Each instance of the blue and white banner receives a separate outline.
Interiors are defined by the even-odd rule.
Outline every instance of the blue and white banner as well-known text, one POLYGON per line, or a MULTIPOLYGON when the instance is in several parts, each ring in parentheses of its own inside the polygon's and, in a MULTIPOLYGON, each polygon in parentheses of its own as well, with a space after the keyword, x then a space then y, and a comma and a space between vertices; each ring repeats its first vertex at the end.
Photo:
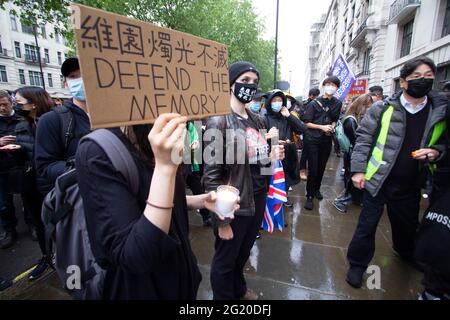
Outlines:
POLYGON ((331 74, 338 77, 341 81, 341 85, 334 95, 338 99, 343 101, 350 91, 353 84, 356 79, 355 75, 349 67, 343 55, 340 53, 335 62, 331 71, 331 74))

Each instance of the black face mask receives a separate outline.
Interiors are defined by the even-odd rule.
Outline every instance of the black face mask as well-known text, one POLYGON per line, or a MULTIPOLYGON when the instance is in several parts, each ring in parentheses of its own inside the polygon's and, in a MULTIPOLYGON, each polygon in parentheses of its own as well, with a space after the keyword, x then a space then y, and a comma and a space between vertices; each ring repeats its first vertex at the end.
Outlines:
POLYGON ((421 79, 416 79, 407 81, 408 83, 408 88, 406 91, 407 95, 408 94, 414 98, 421 98, 427 95, 431 90, 433 85, 434 79, 420 78, 421 79))
POLYGON ((236 98, 242 103, 248 103, 252 101, 255 94, 257 90, 257 84, 248 84, 240 83, 236 82, 235 85, 234 92, 233 92, 236 98))
POLYGON ((17 103, 14 107, 15 112, 19 115, 24 117, 28 117, 30 114, 31 110, 24 110, 23 107, 24 106, 23 104, 19 104, 17 103))

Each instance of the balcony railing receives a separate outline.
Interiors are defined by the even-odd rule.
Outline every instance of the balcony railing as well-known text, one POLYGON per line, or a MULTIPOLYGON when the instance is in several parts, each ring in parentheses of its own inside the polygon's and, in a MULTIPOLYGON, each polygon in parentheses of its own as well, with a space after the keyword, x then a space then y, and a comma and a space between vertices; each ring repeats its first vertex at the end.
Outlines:
MULTIPOLYGON (((37 56, 31 55, 27 55, 26 53, 25 58, 25 62, 31 64, 39 64, 39 60, 37 56)), ((43 65, 47 65, 46 60, 41 58, 41 64, 43 65)))
POLYGON ((0 57, 9 57, 8 52, 9 51, 5 48, 0 48, 0 57))
POLYGON ((390 6, 389 23, 390 24, 395 24, 401 21, 411 13, 418 7, 421 5, 421 0, 397 0, 390 6))

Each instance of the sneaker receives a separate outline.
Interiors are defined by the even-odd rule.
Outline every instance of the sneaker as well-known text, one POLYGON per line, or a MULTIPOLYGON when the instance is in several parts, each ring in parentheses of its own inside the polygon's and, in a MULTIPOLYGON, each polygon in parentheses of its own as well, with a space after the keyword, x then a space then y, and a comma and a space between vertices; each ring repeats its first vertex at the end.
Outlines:
POLYGON ((260 232, 259 231, 256 237, 256 239, 261 239, 262 236, 260 232))
POLYGON ((211 227, 212 225, 212 221, 210 217, 206 217, 208 218, 203 218, 203 226, 206 227, 211 227))
POLYGON ((15 229, 14 229, 10 231, 6 231, 4 236, 0 243, 0 247, 1 249, 5 249, 9 248, 14 245, 17 239, 17 233, 15 229))
POLYGON ((5 279, 0 277, 0 292, 3 291, 11 286, 12 286, 12 281, 10 280, 5 279))
POLYGON ((247 289, 246 293, 241 298, 241 300, 252 300, 250 301, 258 300, 259 297, 258 296, 253 290, 249 289, 247 289))
POLYGON ((363 279, 364 271, 365 273, 365 268, 357 266, 350 266, 350 267, 347 273, 346 280, 349 285, 355 288, 361 288, 363 279))
POLYGON ((304 209, 309 210, 313 210, 314 205, 313 201, 313 197, 307 197, 306 204, 305 202, 304 209))
POLYGON ((347 204, 351 203, 352 202, 352 198, 351 194, 345 195, 346 194, 342 195, 341 195, 334 200, 337 202, 341 202, 347 204))
POLYGON ((35 280, 42 276, 43 274, 50 266, 48 263, 48 261, 47 257, 42 257, 39 261, 35 268, 31 272, 28 278, 31 281, 35 280))
POLYGON ((314 195, 314 197, 320 201, 321 200, 323 200, 323 196, 320 191, 316 191, 314 195))
POLYGON ((293 203, 288 200, 288 201, 284 203, 284 206, 289 208, 293 207, 293 203))
POLYGON ((418 301, 419 300, 442 300, 442 298, 438 296, 436 296, 429 292, 425 290, 419 295, 418 301))
POLYGON ((343 213, 346 213, 347 211, 347 205, 344 203, 340 201, 333 201, 333 204, 335 208, 339 211, 343 213))

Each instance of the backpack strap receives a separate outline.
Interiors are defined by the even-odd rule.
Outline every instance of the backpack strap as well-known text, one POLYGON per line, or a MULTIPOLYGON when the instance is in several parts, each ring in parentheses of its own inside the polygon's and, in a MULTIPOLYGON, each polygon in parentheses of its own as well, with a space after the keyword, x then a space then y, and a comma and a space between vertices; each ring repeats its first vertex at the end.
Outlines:
POLYGON ((109 130, 105 129, 99 129, 92 132, 81 139, 80 143, 88 139, 97 143, 104 151, 116 170, 118 170, 126 180, 131 188, 133 194, 137 194, 139 186, 139 178, 137 166, 129 151, 119 138, 109 130))
POLYGON ((64 149, 66 153, 70 142, 74 136, 74 117, 71 110, 65 106, 63 105, 54 109, 57 113, 59 117, 61 126, 61 130, 60 132, 61 136, 61 140, 64 144, 64 149))

